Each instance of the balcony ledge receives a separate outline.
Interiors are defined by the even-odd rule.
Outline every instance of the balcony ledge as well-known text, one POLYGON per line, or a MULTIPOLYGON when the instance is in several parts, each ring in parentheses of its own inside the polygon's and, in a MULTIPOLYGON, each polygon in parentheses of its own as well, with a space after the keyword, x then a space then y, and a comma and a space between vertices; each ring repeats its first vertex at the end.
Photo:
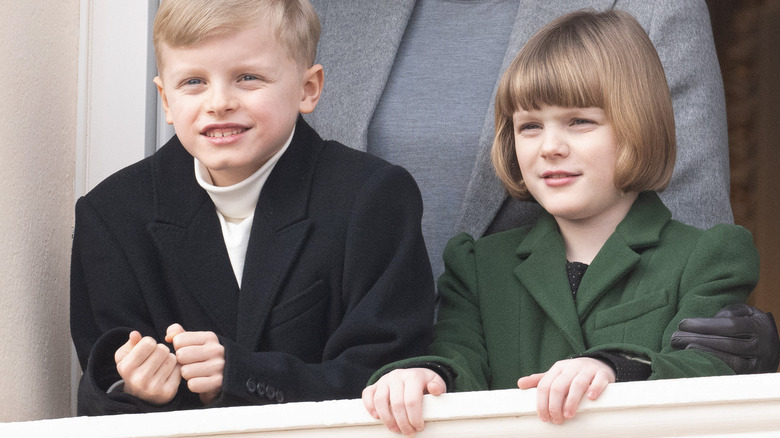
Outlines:
MULTIPOLYGON (((535 437, 574 436, 579 438, 600 437, 756 437, 780 437, 780 374, 715 377, 611 384, 597 401, 583 401, 576 417, 560 426, 539 422, 535 410, 535 390, 504 390, 446 394, 439 397, 426 396, 424 404, 425 430, 417 437, 505 437, 512 436, 535 437)), ((101 417, 82 417, 0 424, 0 437, 89 437, 112 438, 142 437, 146 438, 217 437, 397 437, 365 412, 361 400, 338 400, 333 401, 296 403, 145 414, 135 414, 101 417)))

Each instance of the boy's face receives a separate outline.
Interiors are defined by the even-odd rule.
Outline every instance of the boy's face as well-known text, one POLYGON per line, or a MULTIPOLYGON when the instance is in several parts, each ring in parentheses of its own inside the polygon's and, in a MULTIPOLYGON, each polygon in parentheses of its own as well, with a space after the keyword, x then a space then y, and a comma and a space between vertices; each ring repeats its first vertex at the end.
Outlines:
POLYGON ((255 172, 272 156, 281 149, 291 134, 299 112, 308 113, 315 108, 322 86, 322 68, 318 64, 303 72, 278 42, 269 26, 259 26, 222 36, 215 36, 193 46, 173 47, 163 44, 161 56, 163 67, 155 81, 161 96, 167 122, 173 124, 178 137, 187 151, 207 167, 215 186, 226 186, 240 182, 255 172))

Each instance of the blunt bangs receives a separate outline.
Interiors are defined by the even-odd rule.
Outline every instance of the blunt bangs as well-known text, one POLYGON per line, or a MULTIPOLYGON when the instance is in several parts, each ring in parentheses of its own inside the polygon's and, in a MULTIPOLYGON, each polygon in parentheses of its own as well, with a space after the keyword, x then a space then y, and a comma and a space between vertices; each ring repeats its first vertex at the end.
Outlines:
POLYGON ((600 59, 583 45, 582 41, 570 34, 562 34, 546 39, 538 39, 524 50, 525 56, 516 58, 507 70, 505 79, 506 91, 500 104, 501 112, 510 118, 518 110, 538 110, 543 106, 576 107, 596 107, 607 110, 603 87, 603 79, 599 71, 600 59))

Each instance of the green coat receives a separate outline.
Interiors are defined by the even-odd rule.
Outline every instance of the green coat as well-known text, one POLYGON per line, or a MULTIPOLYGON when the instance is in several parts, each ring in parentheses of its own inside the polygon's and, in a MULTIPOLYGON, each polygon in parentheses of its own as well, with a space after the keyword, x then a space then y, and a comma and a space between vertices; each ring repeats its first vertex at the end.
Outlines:
POLYGON ((574 301, 567 278, 564 244, 553 216, 545 215, 534 225, 491 235, 475 241, 471 236, 461 234, 452 238, 444 252, 446 271, 438 281, 442 300, 434 340, 429 350, 431 355, 394 363, 378 371, 371 381, 394 368, 406 368, 429 362, 446 364, 455 372, 454 391, 515 388, 519 377, 548 370, 556 361, 591 351, 616 349, 645 356, 652 361, 651 379, 733 374, 730 368, 714 356, 695 350, 675 351, 670 345, 670 339, 680 320, 687 317, 710 317, 726 305, 744 301, 758 281, 758 255, 749 232, 740 226, 718 225, 705 231, 671 220, 671 214, 653 191, 641 194, 585 272, 574 301))

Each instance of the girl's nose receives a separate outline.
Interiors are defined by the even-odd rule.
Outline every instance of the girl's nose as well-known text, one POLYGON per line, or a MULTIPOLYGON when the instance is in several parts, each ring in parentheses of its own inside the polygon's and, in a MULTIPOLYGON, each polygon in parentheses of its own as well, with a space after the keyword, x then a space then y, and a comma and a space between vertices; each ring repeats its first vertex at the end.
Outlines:
POLYGON ((566 157, 569 152, 569 146, 565 135, 553 129, 546 129, 544 133, 540 150, 540 156, 547 159, 559 158, 566 157))

